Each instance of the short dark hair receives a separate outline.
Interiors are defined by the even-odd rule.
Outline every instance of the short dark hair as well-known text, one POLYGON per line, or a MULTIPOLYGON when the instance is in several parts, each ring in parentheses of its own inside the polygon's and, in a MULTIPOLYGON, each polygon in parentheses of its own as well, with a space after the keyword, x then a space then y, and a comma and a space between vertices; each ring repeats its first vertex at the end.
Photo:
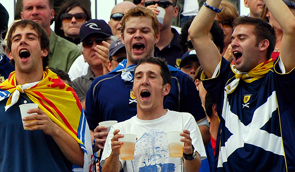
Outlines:
POLYGON ((50 70, 58 75, 60 79, 67 81, 69 86, 72 86, 72 83, 68 73, 67 73, 64 71, 60 69, 56 68, 49 67, 50 70))
POLYGON ((158 58, 154 57, 146 57, 148 58, 144 58, 139 61, 135 69, 134 70, 134 74, 136 70, 139 65, 145 63, 149 63, 159 65, 161 69, 161 74, 163 81, 163 85, 167 84, 167 82, 170 86, 171 84, 171 74, 166 62, 165 59, 158 58))
MULTIPOLYGON (((214 20, 213 24, 210 30, 211 36, 212 34, 214 44, 219 48, 220 48, 220 53, 222 53, 224 46, 224 34, 222 28, 221 28, 216 20, 214 20)), ((187 52, 188 49, 186 43, 187 43, 188 31, 189 28, 193 20, 193 18, 189 20, 182 26, 180 35, 178 37, 178 42, 181 48, 184 53, 187 52)))
POLYGON ((180 46, 180 47, 184 53, 187 52, 188 49, 186 44, 188 35, 188 31, 191 24, 193 20, 193 18, 189 20, 184 23, 181 28, 181 31, 178 37, 178 42, 180 46))
POLYGON ((222 29, 219 24, 215 19, 213 23, 213 24, 210 30, 211 36, 212 34, 214 44, 220 49, 220 53, 224 52, 223 51, 224 45, 224 34, 222 29))
POLYGON ((61 16, 62 14, 67 13, 75 7, 81 7, 84 12, 86 16, 86 21, 87 21, 91 19, 91 15, 90 11, 86 10, 86 7, 78 1, 76 0, 71 0, 67 2, 60 8, 59 14, 58 12, 56 19, 55 17, 55 25, 54 30, 56 34, 64 38, 65 37, 64 32, 64 31, 60 29, 62 25, 62 21, 61 16))
POLYGON ((209 93, 207 91, 205 98, 205 109, 206 113, 210 119, 210 117, 211 117, 213 113, 212 108, 213 105, 217 103, 215 98, 209 93))
POLYGON ((270 24, 263 20, 258 18, 254 18, 246 16, 242 16, 244 17, 239 17, 235 20, 233 24, 234 28, 235 28, 239 25, 250 25, 254 26, 254 30, 253 33, 256 37, 256 46, 258 46, 259 42, 260 42, 265 39, 267 39, 269 42, 269 46, 267 50, 267 56, 268 60, 270 58, 272 53, 274 50, 276 42, 276 38, 274 29, 270 24))
MULTIPOLYGON (((8 33, 7 42, 6 53, 12 52, 11 51, 12 39, 12 35, 15 31, 16 29, 20 27, 21 28, 31 27, 31 29, 36 31, 38 34, 41 47, 42 51, 43 50, 47 49, 49 53, 49 38, 44 28, 39 24, 31 20, 20 20, 20 21, 13 23, 13 24, 10 28, 9 32, 8 33)), ((43 69, 45 72, 45 70, 48 65, 49 61, 48 56, 42 58, 43 65, 43 69)), ((11 62, 14 66, 15 64, 14 60, 11 60, 11 62)))

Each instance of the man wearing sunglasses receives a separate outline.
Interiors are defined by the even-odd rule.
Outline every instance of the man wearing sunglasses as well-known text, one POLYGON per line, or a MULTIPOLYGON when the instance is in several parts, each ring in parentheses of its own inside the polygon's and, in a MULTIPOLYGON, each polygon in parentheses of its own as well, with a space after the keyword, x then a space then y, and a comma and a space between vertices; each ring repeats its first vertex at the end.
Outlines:
POLYGON ((145 7, 149 8, 150 9, 157 15, 158 15, 159 11, 156 7, 161 7, 165 9, 165 15, 163 24, 160 30, 160 39, 158 43, 156 45, 154 53, 154 56, 157 57, 165 58, 168 64, 174 67, 177 67, 177 59, 181 58, 184 53, 182 52, 181 48, 178 43, 178 38, 179 34, 176 29, 172 28, 171 26, 171 22, 173 18, 177 17, 178 13, 178 7, 174 4, 176 4, 176 0, 145 0, 145 7))
POLYGON ((57 68, 68 72, 72 64, 75 60, 81 53, 79 49, 78 49, 76 45, 58 36, 51 30, 50 25, 52 19, 53 19, 55 12, 53 8, 53 0, 23 0, 23 5, 21 15, 22 19, 32 20, 40 24, 46 31, 49 37, 50 41, 48 57, 49 59, 49 67, 57 68))
POLYGON ((119 37, 120 37, 122 27, 120 22, 125 13, 131 8, 136 7, 136 5, 131 2, 127 1, 125 1, 120 3, 119 3, 113 7, 112 12, 111 10, 110 21, 108 23, 112 30, 113 35, 119 37))
MULTIPOLYGON (((110 26, 103 20, 93 19, 88 21, 81 26, 80 33, 80 37, 82 44, 83 48, 82 53, 84 57, 85 62, 89 65, 88 67, 87 74, 79 77, 72 81, 72 87, 76 92, 78 96, 83 108, 85 107, 85 99, 88 89, 95 78, 102 75, 106 73, 107 69, 106 68, 106 63, 108 55, 108 51, 111 41, 112 32, 110 26)), ((83 63, 79 65, 84 65, 83 63)))

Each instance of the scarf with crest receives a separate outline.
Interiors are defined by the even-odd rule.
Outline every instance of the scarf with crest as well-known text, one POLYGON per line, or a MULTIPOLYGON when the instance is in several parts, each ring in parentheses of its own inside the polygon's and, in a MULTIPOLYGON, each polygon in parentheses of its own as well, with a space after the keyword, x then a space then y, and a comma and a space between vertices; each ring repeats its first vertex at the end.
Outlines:
POLYGON ((259 79, 265 76, 270 70, 273 66, 274 64, 275 58, 270 58, 270 59, 264 62, 259 64, 254 68, 248 72, 241 72, 236 69, 235 65, 231 65, 231 68, 235 76, 232 81, 231 81, 225 86, 225 90, 227 94, 230 94, 234 92, 234 91, 237 87, 240 81, 241 80, 242 80, 247 83, 250 83, 259 79))
MULTIPOLYGON (((88 161, 89 155, 92 156, 90 135, 88 125, 86 121, 82 107, 77 96, 75 92, 71 87, 66 84, 53 72, 47 68, 46 71, 43 71, 43 76, 42 80, 37 82, 20 85, 16 85, 16 78, 15 71, 10 74, 8 79, 3 82, 0 86, 0 102, 8 98, 7 103, 6 101, 5 111, 14 105, 18 100, 21 93, 25 93, 32 102, 38 104, 38 108, 45 112, 50 119, 64 130, 77 141, 83 151, 88 155, 84 155, 84 159, 88 161)), ((84 167, 86 162, 84 161, 84 167)))

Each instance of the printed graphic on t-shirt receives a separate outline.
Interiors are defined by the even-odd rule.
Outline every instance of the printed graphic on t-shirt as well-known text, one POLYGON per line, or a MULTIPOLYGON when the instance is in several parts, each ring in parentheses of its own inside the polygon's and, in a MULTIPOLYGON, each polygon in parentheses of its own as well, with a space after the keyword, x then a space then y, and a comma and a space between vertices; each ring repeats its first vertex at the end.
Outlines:
POLYGON ((173 158, 169 157, 167 138, 166 132, 161 131, 157 130, 151 130, 151 131, 142 135, 136 142, 135 153, 134 160, 131 161, 133 171, 139 171, 144 172, 148 171, 159 172, 182 172, 183 170, 182 158, 173 158))

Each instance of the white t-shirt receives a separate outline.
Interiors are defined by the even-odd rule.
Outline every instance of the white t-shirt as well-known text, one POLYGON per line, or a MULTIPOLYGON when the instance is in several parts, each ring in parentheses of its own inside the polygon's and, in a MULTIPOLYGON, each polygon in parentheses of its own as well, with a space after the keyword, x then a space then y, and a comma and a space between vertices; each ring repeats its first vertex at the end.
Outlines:
POLYGON ((111 153, 111 140, 113 137, 113 131, 116 129, 120 129, 120 134, 128 133, 137 135, 137 140, 135 146, 135 150, 134 159, 126 161, 119 159, 121 162, 125 172, 142 171, 174 171, 179 172, 184 171, 183 166, 183 158, 175 158, 169 157, 167 138, 166 132, 171 131, 181 131, 185 129, 190 130, 190 136, 192 139, 192 143, 195 149, 200 155, 201 159, 206 158, 206 155, 203 143, 202 137, 197 124, 193 116, 189 113, 177 112, 168 110, 168 112, 163 116, 159 118, 152 120, 140 120, 135 116, 128 120, 119 123, 114 125, 111 129, 107 138, 105 146, 103 152, 101 161, 101 165, 103 165, 105 160, 111 153))
POLYGON ((74 62, 70 68, 68 73, 71 80, 72 81, 79 77, 87 74, 89 65, 85 62, 83 54, 79 56, 78 56, 76 60, 74 62))
POLYGON ((198 1, 194 0, 185 0, 184 3, 182 15, 185 16, 193 16, 197 15, 197 14, 199 10, 199 5, 198 1))

